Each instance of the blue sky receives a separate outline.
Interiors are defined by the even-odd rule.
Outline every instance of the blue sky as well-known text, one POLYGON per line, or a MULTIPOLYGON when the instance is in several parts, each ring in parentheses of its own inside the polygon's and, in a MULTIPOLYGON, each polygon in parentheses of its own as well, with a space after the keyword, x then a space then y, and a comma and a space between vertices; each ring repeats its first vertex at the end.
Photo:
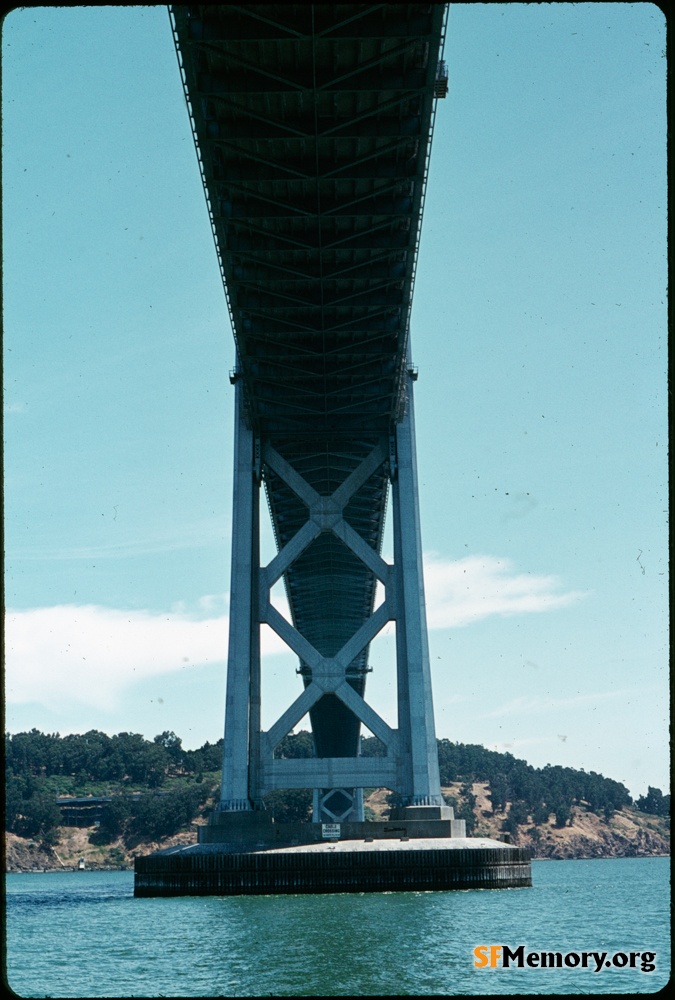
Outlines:
MULTIPOLYGON (((421 509, 437 735, 513 752, 539 767, 549 762, 598 771, 642 794, 650 784, 668 788, 668 692, 666 326, 665 22, 654 4, 452 4, 446 44, 451 89, 438 108, 412 319, 421 509)), ((16 9, 3 23, 4 426, 5 430, 6 729, 137 731, 149 737, 171 728, 191 747, 222 736, 229 578, 234 349, 166 9, 161 7, 16 9)), ((295 660, 276 638, 264 635, 263 716, 268 725, 296 691, 295 660)), ((392 723, 395 717, 392 625, 371 646, 370 702, 392 723)))

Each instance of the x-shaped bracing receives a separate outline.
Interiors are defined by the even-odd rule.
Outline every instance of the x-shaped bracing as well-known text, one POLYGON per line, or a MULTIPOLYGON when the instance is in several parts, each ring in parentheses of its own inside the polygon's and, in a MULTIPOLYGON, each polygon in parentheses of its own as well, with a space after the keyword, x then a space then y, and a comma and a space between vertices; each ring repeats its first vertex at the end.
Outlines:
POLYGON ((261 734, 263 756, 271 757, 277 744, 304 716, 325 693, 335 694, 387 748, 387 755, 395 759, 398 753, 398 734, 366 702, 346 680, 346 669, 388 622, 396 618, 394 577, 395 567, 387 563, 344 519, 344 509, 353 496, 388 458, 388 449, 380 442, 329 498, 322 496, 268 443, 263 450, 263 460, 307 506, 309 515, 307 521, 267 565, 259 569, 259 621, 267 623, 311 670, 311 682, 268 731, 261 734), (385 588, 385 600, 356 631, 334 657, 324 657, 270 602, 270 592, 274 585, 320 533, 331 531, 368 567, 385 588))

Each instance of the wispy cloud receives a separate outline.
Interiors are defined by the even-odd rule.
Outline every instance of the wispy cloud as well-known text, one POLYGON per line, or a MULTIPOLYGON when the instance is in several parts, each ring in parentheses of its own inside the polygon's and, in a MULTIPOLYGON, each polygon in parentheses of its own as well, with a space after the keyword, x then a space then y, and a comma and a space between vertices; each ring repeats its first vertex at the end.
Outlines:
MULTIPOLYGON (((212 594, 203 596, 192 610, 179 601, 166 613, 69 604, 8 612, 6 624, 6 696, 8 704, 40 703, 55 708, 73 702, 100 708, 116 706, 134 684, 147 678, 226 660, 229 622, 227 594, 212 594)), ((577 591, 564 591, 556 577, 514 573, 510 562, 492 557, 475 556, 451 562, 432 555, 425 560, 428 622, 431 628, 459 627, 490 616, 543 612, 564 606, 584 596, 577 591)), ((293 655, 271 629, 262 628, 262 655, 293 655)), ((526 703, 498 708, 491 714, 509 714, 514 711, 535 711, 526 703)), ((285 596, 273 594, 273 604, 289 618, 285 596)))
MULTIPOLYGON (((8 704, 39 703, 55 708, 74 702, 99 708, 118 706, 125 692, 137 682, 150 677, 212 663, 223 663, 227 654, 229 620, 226 615, 199 619, 176 610, 160 614, 143 611, 123 611, 92 605, 62 605, 52 607, 8 612, 6 622, 6 698, 8 704)), ((261 646, 265 655, 289 651, 270 630, 264 629, 261 646)))
POLYGON ((168 529, 157 529, 149 535, 135 536, 126 534, 123 526, 125 513, 123 506, 114 504, 100 513, 107 518, 109 530, 118 530, 110 526, 119 520, 119 536, 110 541, 89 545, 62 547, 52 549, 40 546, 18 547, 11 552, 12 561, 30 561, 45 562, 105 560, 119 560, 176 551, 224 544, 229 530, 229 523, 220 517, 207 518, 191 523, 182 522, 168 529))
POLYGON ((625 700, 633 691, 613 689, 597 692, 581 693, 564 697, 524 696, 514 698, 486 712, 481 712, 477 717, 483 719, 525 715, 539 715, 552 712, 558 713, 566 709, 583 707, 589 705, 595 706, 608 701, 625 700))
POLYGON ((444 560, 432 553, 426 556, 424 565, 427 620, 430 628, 446 628, 463 626, 491 616, 506 616, 549 611, 566 606, 579 600, 585 596, 584 592, 564 589, 560 580, 555 576, 515 572, 511 561, 491 556, 469 556, 459 560, 444 560))

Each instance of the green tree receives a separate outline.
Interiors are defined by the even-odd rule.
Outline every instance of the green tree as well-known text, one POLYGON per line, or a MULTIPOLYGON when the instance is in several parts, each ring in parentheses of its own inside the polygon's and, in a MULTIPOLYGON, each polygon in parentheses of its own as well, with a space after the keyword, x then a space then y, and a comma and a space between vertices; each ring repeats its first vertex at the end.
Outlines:
POLYGON ((662 790, 658 788, 649 786, 647 796, 640 796, 635 803, 637 808, 643 812, 659 816, 665 816, 669 815, 670 809, 670 795, 663 795, 662 790))
POLYGON ((186 788, 166 793, 141 795, 132 805, 132 819, 126 828, 125 842, 148 839, 157 840, 173 835, 193 820, 201 803, 206 799, 208 792, 203 786, 192 785, 186 788))
POLYGON ((61 824, 61 812, 55 801, 53 794, 44 786, 44 780, 41 780, 32 792, 29 797, 23 799, 20 806, 20 811, 14 822, 14 830, 18 835, 26 837, 40 837, 44 839, 49 833, 61 824))
POLYGON ((476 825, 476 819, 475 810, 476 798, 473 793, 471 783, 466 783, 460 787, 461 801, 459 807, 455 812, 456 819, 464 820, 466 825, 466 832, 469 836, 474 832, 476 825))
POLYGON ((98 844, 109 844, 123 834, 132 811, 130 802, 125 795, 114 795, 104 808, 98 829, 90 835, 90 842, 98 844))
POLYGON ((310 758, 315 756, 313 736, 307 731, 304 730, 299 733, 286 735, 279 743, 275 749, 274 754, 275 758, 297 759, 298 758, 310 758))
POLYGON ((557 828, 562 828, 570 822, 571 816, 571 807, 569 803, 565 801, 559 801, 554 805, 555 819, 555 824, 557 828))
POLYGON ((532 815, 533 823, 538 826, 548 823, 549 817, 551 811, 546 803, 540 803, 535 809, 532 815))
POLYGON ((223 738, 213 745, 207 741, 203 746, 196 750, 185 752, 185 767, 193 773, 200 772, 209 772, 218 771, 222 768, 223 748, 223 738))
POLYGON ((305 822, 310 819, 312 807, 312 791, 307 789, 291 789, 272 792, 265 797, 265 806, 267 810, 271 811, 273 819, 277 822, 305 822))
POLYGON ((5 792, 5 829, 9 831, 14 831, 17 819, 21 813, 24 797, 23 793, 25 785, 23 780, 15 775, 12 770, 8 770, 6 777, 5 792))
POLYGON ((361 742, 360 755, 363 757, 385 757, 387 754, 387 749, 383 742, 378 737, 362 737, 361 742))
POLYGON ((184 757, 185 755, 182 746, 182 740, 172 731, 164 731, 163 733, 154 737, 154 744, 162 748, 165 752, 168 759, 168 763, 172 771, 177 772, 183 771, 184 757))
POLYGON ((503 829, 510 833, 511 835, 516 836, 519 831, 519 827, 527 822, 528 816, 528 812, 527 807, 523 801, 516 801, 511 804, 507 817, 503 824, 503 829))
POLYGON ((499 772, 490 778, 490 797, 494 811, 502 811, 506 806, 509 796, 509 785, 506 776, 499 772))

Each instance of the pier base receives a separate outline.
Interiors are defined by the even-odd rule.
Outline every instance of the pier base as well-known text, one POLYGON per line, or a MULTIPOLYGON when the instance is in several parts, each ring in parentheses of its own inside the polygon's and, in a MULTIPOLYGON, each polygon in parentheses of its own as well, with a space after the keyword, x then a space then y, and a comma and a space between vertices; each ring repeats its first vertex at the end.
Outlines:
POLYGON ((377 840, 349 840, 240 852, 228 851, 224 844, 204 843, 182 848, 174 848, 136 859, 134 895, 139 896, 213 895, 324 893, 516 888, 532 886, 530 856, 527 850, 480 838, 437 838, 415 839, 389 837, 377 840))
POLYGON ((393 810, 391 820, 381 821, 347 822, 328 824, 303 822, 287 823, 275 822, 268 811, 252 811, 213 812, 208 824, 199 827, 199 844, 218 844, 226 853, 242 853, 271 848, 292 847, 304 844, 320 843, 330 836, 341 841, 364 840, 442 838, 466 838, 465 820, 455 820, 452 806, 426 806, 393 810))

